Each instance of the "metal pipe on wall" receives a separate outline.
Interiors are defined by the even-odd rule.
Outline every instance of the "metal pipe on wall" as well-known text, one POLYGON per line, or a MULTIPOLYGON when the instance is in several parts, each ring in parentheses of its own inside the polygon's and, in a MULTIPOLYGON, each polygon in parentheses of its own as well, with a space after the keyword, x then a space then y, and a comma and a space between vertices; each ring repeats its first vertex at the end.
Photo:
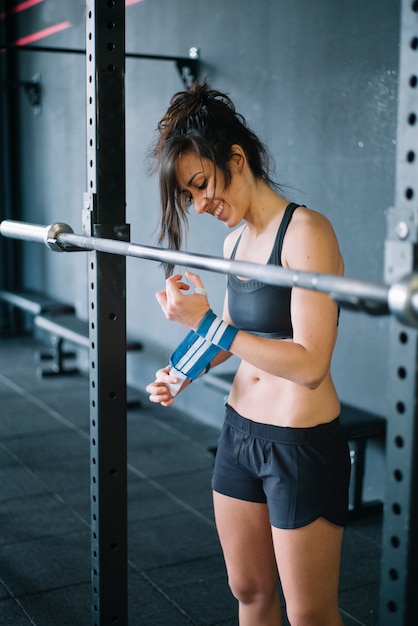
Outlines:
MULTIPOLYGON (((189 48, 189 53, 188 57, 173 55, 149 54, 144 53, 128 52, 125 53, 125 58, 171 62, 175 63, 180 76, 186 88, 199 77, 199 48, 193 46, 189 48)), ((57 54, 78 55, 86 55, 86 50, 78 48, 57 47, 33 45, 23 45, 9 44, 2 42, 0 37, 0 50, 6 50, 9 52, 20 52, 57 54)))

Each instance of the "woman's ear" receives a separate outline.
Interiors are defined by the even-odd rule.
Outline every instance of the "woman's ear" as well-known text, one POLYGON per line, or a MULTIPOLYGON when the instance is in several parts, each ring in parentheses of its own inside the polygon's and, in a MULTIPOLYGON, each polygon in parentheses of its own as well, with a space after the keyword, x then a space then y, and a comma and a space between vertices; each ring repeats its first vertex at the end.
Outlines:
POLYGON ((247 162, 246 155, 244 151, 240 145, 235 144, 231 146, 231 157, 230 161, 231 167, 235 168, 236 172, 241 174, 247 162))

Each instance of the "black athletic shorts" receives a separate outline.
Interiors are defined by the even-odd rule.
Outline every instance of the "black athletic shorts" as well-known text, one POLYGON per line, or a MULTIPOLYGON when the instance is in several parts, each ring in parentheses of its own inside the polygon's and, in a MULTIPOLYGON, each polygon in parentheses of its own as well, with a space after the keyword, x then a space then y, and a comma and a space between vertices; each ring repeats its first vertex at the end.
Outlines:
POLYGON ((268 504, 271 525, 285 530, 304 526, 321 517, 339 526, 346 526, 348 514, 348 491, 351 466, 348 442, 343 428, 338 418, 330 422, 307 428, 282 427, 255 422, 241 416, 227 404, 225 421, 219 438, 212 483, 213 491, 242 500, 268 504))

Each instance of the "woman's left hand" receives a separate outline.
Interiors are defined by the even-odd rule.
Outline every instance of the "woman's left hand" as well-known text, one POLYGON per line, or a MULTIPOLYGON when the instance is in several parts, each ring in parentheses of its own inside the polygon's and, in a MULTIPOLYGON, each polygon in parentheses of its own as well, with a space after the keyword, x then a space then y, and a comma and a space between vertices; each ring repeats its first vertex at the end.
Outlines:
POLYGON ((189 271, 185 272, 187 278, 192 284, 195 289, 203 290, 205 294, 197 293, 187 295, 183 293, 189 290, 190 286, 186 283, 182 282, 182 274, 175 274, 166 280, 166 289, 156 293, 156 297, 167 319, 174 321, 182 325, 195 330, 204 316, 210 308, 205 292, 203 284, 199 276, 189 271))

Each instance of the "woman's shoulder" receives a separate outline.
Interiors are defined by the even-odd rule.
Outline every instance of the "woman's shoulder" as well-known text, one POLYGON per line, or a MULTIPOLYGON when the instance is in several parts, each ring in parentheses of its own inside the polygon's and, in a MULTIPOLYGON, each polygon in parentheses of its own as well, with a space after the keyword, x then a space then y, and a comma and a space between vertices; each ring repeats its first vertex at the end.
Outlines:
MULTIPOLYGON (((334 266, 340 267, 341 261, 341 255, 336 235, 330 220, 323 214, 307 207, 301 206, 295 211, 290 223, 284 240, 282 256, 285 266, 296 268, 301 268, 311 265, 322 265, 321 260, 334 266)), ((321 271, 320 267, 316 268, 321 271)), ((332 268, 328 268, 330 272, 332 268)))
POLYGON ((332 239, 336 239, 335 233, 332 225, 329 219, 322 213, 301 205, 297 209, 294 213, 288 227, 289 238, 306 236, 311 237, 315 235, 320 235, 327 236, 332 239))
POLYGON ((295 211, 293 215, 291 223, 296 224, 307 226, 318 227, 326 227, 331 226, 331 222, 328 219, 324 214, 319 212, 304 205, 299 205, 295 211))

